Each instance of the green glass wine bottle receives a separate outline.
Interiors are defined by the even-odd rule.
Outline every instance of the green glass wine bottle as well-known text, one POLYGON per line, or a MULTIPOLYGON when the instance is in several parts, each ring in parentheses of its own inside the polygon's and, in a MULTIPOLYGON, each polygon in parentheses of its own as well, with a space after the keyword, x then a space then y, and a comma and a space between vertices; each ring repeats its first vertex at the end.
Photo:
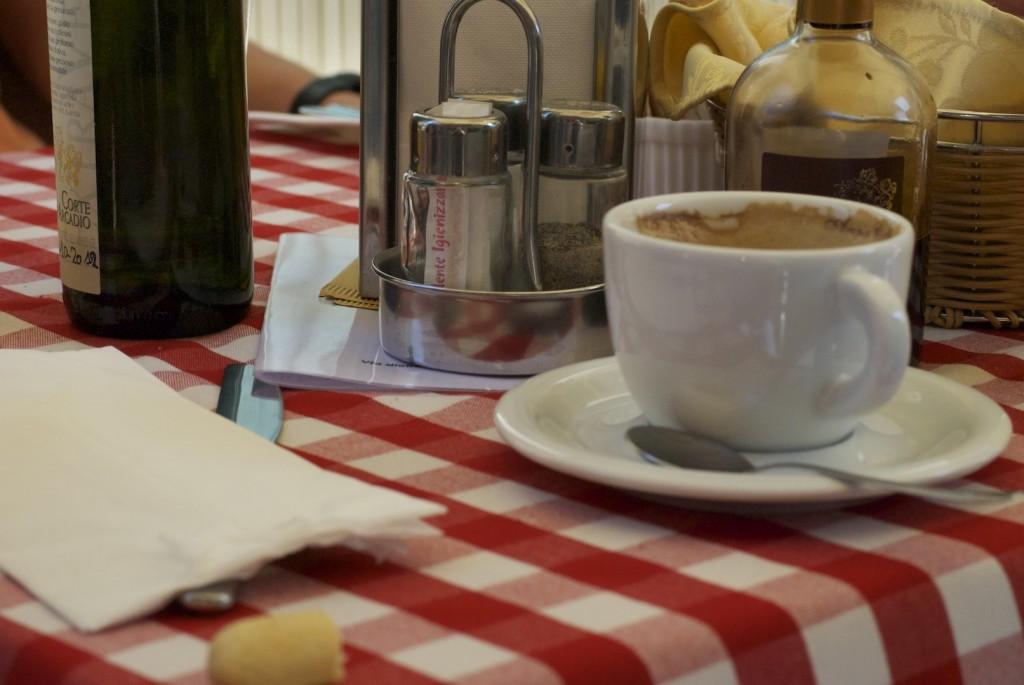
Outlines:
POLYGON ((244 0, 47 0, 61 276, 65 306, 74 325, 93 334, 129 338, 191 337, 226 328, 246 316, 254 290, 245 70, 244 0))

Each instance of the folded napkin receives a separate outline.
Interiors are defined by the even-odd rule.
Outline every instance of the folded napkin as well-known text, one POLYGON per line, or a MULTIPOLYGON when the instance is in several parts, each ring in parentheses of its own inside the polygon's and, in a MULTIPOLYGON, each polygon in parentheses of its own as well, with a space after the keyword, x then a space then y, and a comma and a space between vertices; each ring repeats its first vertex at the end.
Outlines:
MULTIPOLYGON (((979 0, 875 0, 875 36, 917 67, 928 85, 939 108, 1012 113, 1024 112, 1024 22, 979 0)), ((724 102, 744 67, 765 50, 788 37, 793 26, 794 8, 767 0, 673 0, 655 16, 650 43, 651 108, 655 116, 678 119, 711 96, 724 102)))
POLYGON ((82 631, 96 630, 149 613, 163 606, 181 591, 225 578, 250 576, 264 563, 311 545, 331 545, 353 537, 364 539, 428 533, 434 531, 418 519, 444 512, 442 506, 323 470, 179 395, 112 347, 70 352, 0 350, 4 450, 0 459, 0 568, 82 631))
POLYGON ((652 26, 649 47, 650 106, 654 116, 679 120, 692 108, 714 95, 724 100, 745 67, 765 50, 787 38, 791 32, 794 11, 792 7, 767 0, 691 0, 687 2, 672 0, 658 12, 652 26))

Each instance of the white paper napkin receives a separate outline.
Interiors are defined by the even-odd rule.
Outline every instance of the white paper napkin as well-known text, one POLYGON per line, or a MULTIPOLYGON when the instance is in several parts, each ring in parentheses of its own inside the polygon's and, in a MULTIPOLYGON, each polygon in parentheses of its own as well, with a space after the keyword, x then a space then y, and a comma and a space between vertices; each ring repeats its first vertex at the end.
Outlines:
POLYGON ((407 389, 453 391, 504 391, 521 382, 522 378, 516 378, 449 373, 418 367, 391 357, 380 347, 377 311, 338 306, 318 298, 319 289, 358 257, 358 240, 351 238, 291 232, 280 237, 255 369, 260 380, 284 387, 335 390, 407 389))
POLYGON ((331 545, 352 537, 372 539, 433 531, 418 519, 444 512, 442 506, 326 471, 180 396, 114 348, 70 352, 0 350, 0 410, 3 446, 0 456, 0 568, 81 630, 96 630, 158 610, 181 591, 221 579, 250 576, 263 564, 310 545, 331 545))

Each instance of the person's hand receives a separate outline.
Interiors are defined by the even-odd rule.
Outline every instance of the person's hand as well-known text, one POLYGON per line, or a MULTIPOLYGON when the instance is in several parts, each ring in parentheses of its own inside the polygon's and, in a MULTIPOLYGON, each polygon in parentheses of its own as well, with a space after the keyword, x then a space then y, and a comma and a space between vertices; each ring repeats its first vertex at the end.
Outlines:
MULTIPOLYGON (((266 50, 256 44, 250 44, 248 48, 248 86, 249 108, 253 110, 288 112, 299 93, 318 77, 317 75, 298 64, 266 50)), ((328 95, 324 100, 316 104, 325 105, 334 104, 355 107, 359 107, 359 93, 341 91, 328 95)))

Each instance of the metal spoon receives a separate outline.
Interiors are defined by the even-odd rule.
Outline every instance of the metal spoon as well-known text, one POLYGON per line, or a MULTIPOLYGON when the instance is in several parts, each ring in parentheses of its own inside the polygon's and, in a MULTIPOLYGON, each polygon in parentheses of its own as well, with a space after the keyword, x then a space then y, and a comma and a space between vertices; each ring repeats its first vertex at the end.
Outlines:
POLYGON ((964 487, 955 489, 937 486, 915 485, 811 463, 780 461, 757 466, 740 453, 716 441, 671 428, 652 426, 638 426, 628 429, 627 436, 641 451, 658 461, 689 469, 725 472, 756 472, 776 468, 792 468, 812 471, 850 485, 860 487, 867 486, 893 493, 898 493, 941 502, 956 503, 1001 502, 1024 492, 964 487))

